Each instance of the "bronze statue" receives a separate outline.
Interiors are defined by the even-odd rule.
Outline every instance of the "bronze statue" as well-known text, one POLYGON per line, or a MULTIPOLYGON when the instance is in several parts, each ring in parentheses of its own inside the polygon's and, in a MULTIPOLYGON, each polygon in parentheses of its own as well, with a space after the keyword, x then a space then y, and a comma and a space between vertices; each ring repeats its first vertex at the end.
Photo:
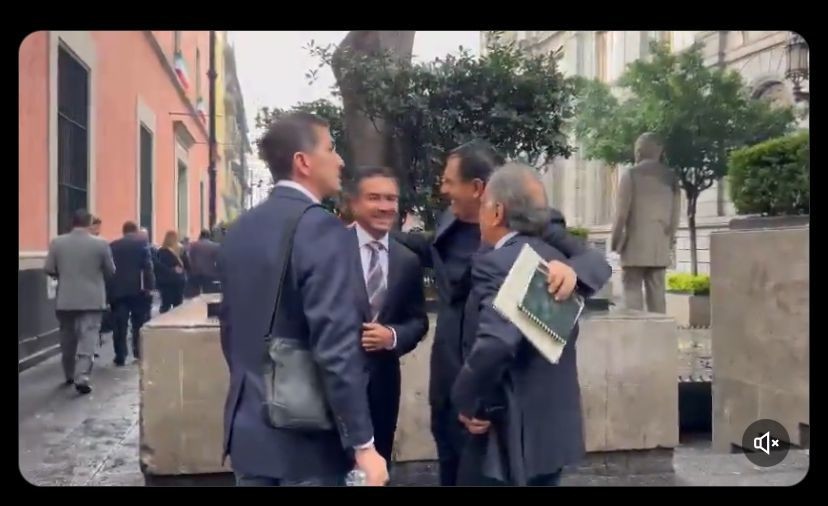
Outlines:
POLYGON ((680 194, 678 181, 673 171, 660 162, 664 146, 655 134, 647 132, 641 135, 635 143, 635 157, 636 165, 627 170, 621 177, 616 204, 616 216, 613 226, 611 242, 611 249, 620 254, 625 304, 630 309, 643 310, 642 283, 646 291, 647 311, 661 313, 666 313, 665 284, 665 271, 670 264, 680 214, 680 194))

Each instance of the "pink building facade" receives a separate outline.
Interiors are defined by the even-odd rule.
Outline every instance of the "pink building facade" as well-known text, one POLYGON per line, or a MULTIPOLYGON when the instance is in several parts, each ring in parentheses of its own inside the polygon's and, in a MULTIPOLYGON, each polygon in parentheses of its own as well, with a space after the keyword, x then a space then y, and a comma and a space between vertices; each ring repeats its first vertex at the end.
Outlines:
POLYGON ((197 237, 199 230, 208 226, 208 89, 209 31, 41 31, 30 34, 19 46, 19 362, 22 367, 55 349, 57 338, 53 291, 42 269, 50 240, 68 229, 71 212, 84 207, 102 219, 102 236, 109 241, 119 238, 122 224, 129 219, 150 229, 153 242, 159 245, 166 230, 177 230, 181 236, 197 237))

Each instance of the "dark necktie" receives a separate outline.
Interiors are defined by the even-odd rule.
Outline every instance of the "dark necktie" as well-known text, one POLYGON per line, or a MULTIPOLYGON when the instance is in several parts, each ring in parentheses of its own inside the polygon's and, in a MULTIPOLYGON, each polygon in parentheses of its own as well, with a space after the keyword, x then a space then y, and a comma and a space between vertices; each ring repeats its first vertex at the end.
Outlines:
POLYGON ((384 273, 380 261, 380 251, 385 248, 379 241, 371 241, 367 245, 371 253, 366 283, 366 287, 371 311, 372 321, 376 321, 379 313, 383 306, 387 290, 384 273))

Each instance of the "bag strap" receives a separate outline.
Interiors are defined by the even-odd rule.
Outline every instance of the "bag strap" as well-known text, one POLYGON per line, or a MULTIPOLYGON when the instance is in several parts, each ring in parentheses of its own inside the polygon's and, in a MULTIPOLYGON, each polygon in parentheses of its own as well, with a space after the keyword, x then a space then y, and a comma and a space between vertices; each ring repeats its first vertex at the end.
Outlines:
POLYGON ((287 270, 290 260, 292 251, 293 241, 298 224, 304 214, 310 209, 316 207, 322 207, 318 204, 314 203, 308 203, 305 207, 301 208, 298 213, 294 212, 292 216, 289 215, 286 230, 281 243, 279 260, 281 263, 279 281, 274 308, 272 313, 268 330, 269 335, 275 322, 281 303, 281 297, 286 278, 287 270))

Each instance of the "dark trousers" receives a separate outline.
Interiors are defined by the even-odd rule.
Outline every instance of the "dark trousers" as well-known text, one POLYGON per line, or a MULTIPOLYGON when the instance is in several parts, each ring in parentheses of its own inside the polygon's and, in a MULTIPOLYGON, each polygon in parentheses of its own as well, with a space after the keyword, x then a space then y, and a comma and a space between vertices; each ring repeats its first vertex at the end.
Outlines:
POLYGON ((392 359, 375 366, 370 372, 368 388, 368 398, 374 432, 374 444, 379 454, 385 458, 389 468, 392 460, 394 437, 397 425, 399 409, 401 381, 399 364, 398 360, 392 359))
POLYGON ((290 480, 268 477, 254 476, 236 473, 236 486, 245 487, 264 487, 287 486, 344 486, 345 482, 344 477, 317 477, 298 480, 290 480))
POLYGON ((140 328, 149 318, 148 310, 151 306, 151 299, 148 305, 146 294, 137 294, 112 300, 112 309, 115 321, 113 332, 113 344, 116 363, 121 364, 125 363, 127 352, 127 343, 126 338, 128 323, 132 324, 132 352, 135 359, 140 359, 140 328))
POLYGON ((211 288, 216 280, 215 277, 197 274, 190 275, 189 282, 190 288, 188 291, 191 297, 194 297, 210 291, 211 288))
POLYGON ((175 307, 181 305, 183 301, 184 289, 184 284, 175 284, 171 285, 158 285, 161 300, 160 313, 164 313, 175 307))
POLYGON ((437 447, 440 482, 440 486, 457 486, 458 472, 461 458, 467 439, 465 429, 458 418, 458 412, 448 403, 439 407, 432 406, 431 413, 431 429, 437 447))

